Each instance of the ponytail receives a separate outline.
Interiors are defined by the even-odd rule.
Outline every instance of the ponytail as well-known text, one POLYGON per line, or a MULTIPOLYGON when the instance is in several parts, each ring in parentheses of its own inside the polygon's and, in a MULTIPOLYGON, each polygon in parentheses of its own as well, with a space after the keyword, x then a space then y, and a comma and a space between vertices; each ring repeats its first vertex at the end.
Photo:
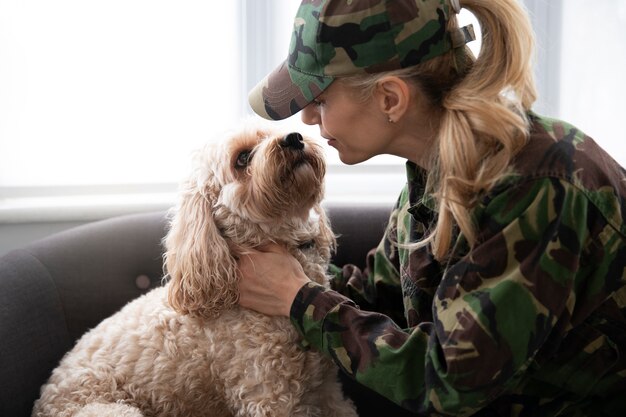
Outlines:
MULTIPOLYGON (((440 260, 449 252, 455 222, 472 246, 476 240, 475 226, 472 221, 471 212, 480 197, 508 173, 512 159, 527 142, 529 126, 526 115, 536 98, 532 67, 533 41, 532 30, 526 13, 516 0, 462 0, 461 5, 471 11, 479 22, 482 32, 482 46, 478 57, 456 84, 442 99, 441 103, 444 110, 439 133, 439 151, 437 168, 431 173, 432 189, 439 203, 439 214, 437 224, 431 237, 433 253, 440 260)), ((455 19, 450 19, 453 27, 455 19)))

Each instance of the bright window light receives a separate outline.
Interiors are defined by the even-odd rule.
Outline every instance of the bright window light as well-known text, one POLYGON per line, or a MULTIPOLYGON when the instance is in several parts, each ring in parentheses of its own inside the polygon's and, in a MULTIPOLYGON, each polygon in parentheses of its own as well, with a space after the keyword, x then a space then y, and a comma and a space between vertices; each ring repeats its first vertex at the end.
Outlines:
POLYGON ((189 152, 231 125, 242 116, 241 106, 238 1, 220 2, 218 11, 214 2, 203 0, 166 1, 160 0, 0 0, 0 187, 52 186, 176 182, 186 171, 189 152))
POLYGON ((626 113, 626 83, 623 78, 626 66, 626 0, 608 0, 593 2, 593 8, 587 0, 569 0, 563 2, 561 46, 559 116, 578 127, 593 138, 619 162, 622 166, 626 166, 626 149, 624 145, 623 118, 626 113), (574 22, 584 22, 582 26, 574 22))

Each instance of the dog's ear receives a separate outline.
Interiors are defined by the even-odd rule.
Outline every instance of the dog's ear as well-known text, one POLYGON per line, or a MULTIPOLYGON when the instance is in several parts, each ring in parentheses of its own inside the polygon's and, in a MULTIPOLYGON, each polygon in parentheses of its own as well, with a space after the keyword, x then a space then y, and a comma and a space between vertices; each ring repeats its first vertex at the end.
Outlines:
POLYGON ((325 248, 324 256, 327 258, 326 261, 330 261, 331 255, 335 252, 337 243, 336 236, 332 230, 330 221, 324 209, 319 204, 314 207, 314 210, 319 217, 319 232, 315 238, 315 243, 318 248, 325 248))
POLYGON ((230 252, 227 242, 220 234, 213 217, 212 210, 213 203, 208 192, 200 192, 196 190, 187 190, 173 216, 165 242, 166 251, 164 257, 166 272, 170 279, 168 297, 168 302, 177 312, 203 318, 212 318, 217 316, 223 311, 238 304, 238 274, 236 261, 230 252))

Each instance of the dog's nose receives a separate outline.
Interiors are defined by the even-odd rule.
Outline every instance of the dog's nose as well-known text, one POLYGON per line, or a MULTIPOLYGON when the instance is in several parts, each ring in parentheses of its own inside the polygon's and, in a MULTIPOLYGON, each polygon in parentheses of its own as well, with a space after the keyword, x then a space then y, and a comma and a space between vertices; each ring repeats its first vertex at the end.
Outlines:
POLYGON ((293 132, 288 134, 281 140, 280 145, 284 147, 294 148, 292 149, 300 150, 304 148, 304 144, 302 134, 295 132, 293 132))

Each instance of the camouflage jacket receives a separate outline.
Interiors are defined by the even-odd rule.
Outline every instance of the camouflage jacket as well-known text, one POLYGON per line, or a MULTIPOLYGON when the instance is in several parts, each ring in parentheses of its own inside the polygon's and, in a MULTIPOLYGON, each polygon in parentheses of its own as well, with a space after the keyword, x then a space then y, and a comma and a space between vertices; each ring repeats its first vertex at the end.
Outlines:
POLYGON ((531 140, 513 163, 514 173, 503 180, 483 198, 473 213, 480 232, 478 241, 470 252, 460 234, 451 259, 444 265, 435 261, 427 247, 411 252, 396 244, 418 241, 437 216, 423 190, 424 172, 407 162, 408 182, 392 213, 387 231, 379 246, 369 254, 364 272, 350 264, 338 269, 331 290, 315 284, 303 286, 291 307, 291 320, 309 345, 330 356, 344 371, 362 383, 419 415, 514 415, 518 416, 593 415, 623 415, 626 405, 626 172, 587 136, 569 124, 531 114, 531 140))

